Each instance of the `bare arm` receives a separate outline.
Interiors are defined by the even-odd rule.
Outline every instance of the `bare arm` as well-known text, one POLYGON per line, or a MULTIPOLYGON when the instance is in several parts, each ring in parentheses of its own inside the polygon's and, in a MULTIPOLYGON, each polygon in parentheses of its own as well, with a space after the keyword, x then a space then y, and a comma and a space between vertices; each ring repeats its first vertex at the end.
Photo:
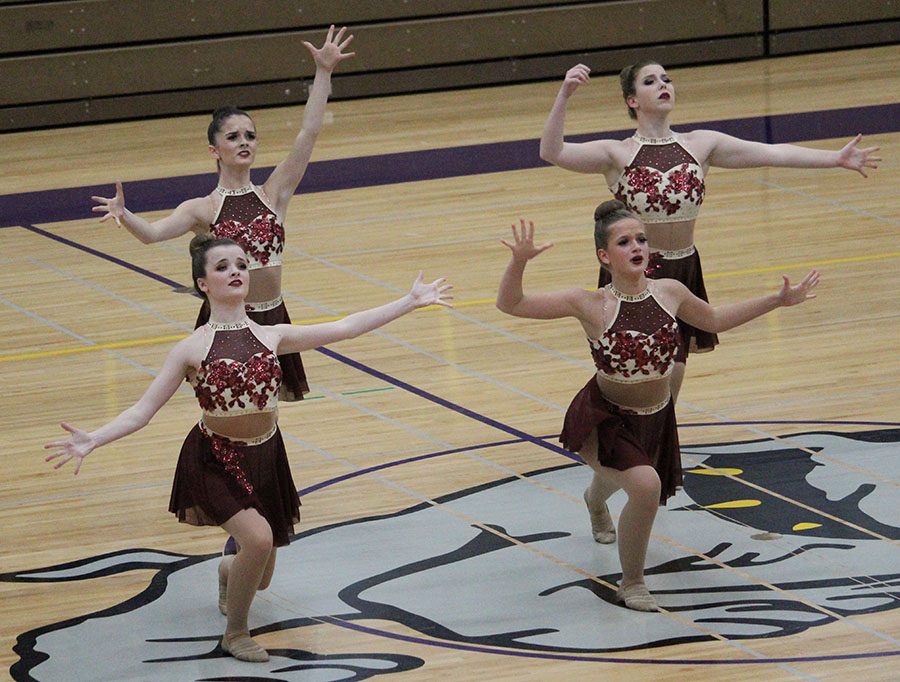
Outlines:
POLYGON ((797 285, 791 285, 788 277, 784 276, 782 289, 778 292, 736 303, 713 306, 692 294, 683 284, 676 283, 677 295, 680 299, 677 308, 677 316, 692 325, 709 332, 718 333, 734 328, 780 307, 793 306, 815 297, 811 292, 819 283, 819 273, 814 270, 809 273, 797 285))
POLYGON ((179 342, 170 353, 159 373, 139 400, 106 424, 91 432, 86 432, 65 422, 60 423, 62 427, 72 435, 66 440, 60 440, 47 443, 43 448, 57 450, 53 454, 47 455, 44 461, 49 461, 59 458, 53 468, 58 469, 75 458, 75 474, 77 475, 84 460, 94 449, 128 435, 146 426, 159 409, 169 400, 185 377, 188 370, 187 353, 189 338, 179 342))
POLYGON ((527 228, 524 220, 520 220, 520 230, 512 225, 513 241, 501 240, 512 252, 510 261, 501 279, 496 304, 497 308, 503 312, 514 316, 535 319, 556 319, 566 317, 575 317, 580 319, 581 308, 579 302, 584 290, 572 289, 546 293, 525 294, 523 288, 523 276, 526 263, 553 246, 548 242, 536 247, 533 240, 534 232, 533 222, 529 221, 527 228))
POLYGON ((143 243, 148 244, 175 238, 183 235, 198 227, 208 226, 211 212, 210 199, 206 197, 191 199, 182 203, 168 216, 152 223, 128 210, 125 206, 124 193, 121 182, 116 182, 116 195, 111 198, 92 196, 92 200, 100 204, 92 208, 92 212, 105 212, 104 216, 100 218, 100 222, 104 222, 110 218, 114 219, 119 227, 124 227, 134 236, 143 243))
POLYGON ((567 170, 586 173, 605 173, 612 168, 614 162, 610 153, 608 141, 594 141, 586 143, 567 143, 564 139, 564 128, 567 102, 569 98, 579 86, 588 82, 590 69, 581 63, 568 71, 543 129, 540 144, 540 159, 567 170))
POLYGON ((273 328, 280 336, 278 347, 278 354, 304 351, 338 341, 354 338, 384 325, 418 308, 436 304, 451 308, 449 291, 452 287, 444 278, 440 278, 429 284, 424 283, 422 273, 420 272, 409 293, 399 299, 387 304, 352 314, 338 321, 303 326, 277 325, 273 328))
POLYGON ((882 158, 874 155, 880 147, 859 148, 858 144, 862 138, 861 133, 839 150, 814 149, 790 144, 768 144, 743 140, 729 135, 712 131, 701 131, 711 144, 708 160, 710 165, 724 168, 777 167, 810 168, 843 168, 856 171, 867 178, 865 168, 877 168, 882 158))
POLYGON ((353 39, 353 34, 343 39, 347 27, 340 28, 335 36, 333 24, 329 29, 325 42, 321 48, 317 48, 307 41, 303 41, 304 46, 310 51, 316 65, 316 72, 304 110, 302 127, 287 158, 275 168, 263 187, 266 194, 275 204, 279 211, 283 212, 305 173, 318 135, 322 127, 327 101, 331 91, 331 74, 338 63, 355 55, 343 51, 353 39))

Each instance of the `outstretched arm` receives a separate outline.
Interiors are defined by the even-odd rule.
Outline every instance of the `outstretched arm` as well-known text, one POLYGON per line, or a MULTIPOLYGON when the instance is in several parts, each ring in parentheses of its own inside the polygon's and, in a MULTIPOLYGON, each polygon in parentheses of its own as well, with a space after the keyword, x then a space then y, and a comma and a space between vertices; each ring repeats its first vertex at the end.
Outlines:
POLYGON ((809 273, 797 285, 791 285, 787 276, 783 276, 783 285, 779 292, 736 303, 713 306, 695 296, 682 285, 678 284, 681 300, 677 309, 677 316, 692 325, 706 331, 716 333, 726 331, 781 307, 793 306, 815 297, 813 292, 819 281, 819 273, 814 270, 809 273))
POLYGON ((540 142, 540 158, 547 162, 568 170, 586 173, 604 173, 611 168, 613 162, 606 141, 594 141, 586 143, 568 143, 563 140, 567 101, 579 86, 588 83, 590 68, 582 64, 578 64, 567 72, 564 80, 544 127, 540 142))
POLYGON ((539 246, 534 245, 534 225, 530 220, 526 226, 525 220, 520 220, 520 229, 512 224, 513 241, 501 240, 512 252, 510 261, 501 279, 496 303, 497 309, 514 316, 535 319, 556 319, 564 317, 579 317, 580 309, 577 302, 580 291, 575 289, 535 294, 525 294, 523 288, 523 274, 527 262, 552 247, 552 243, 547 242, 539 246))
POLYGON ((302 127, 287 158, 275 168, 264 186, 265 193, 275 203, 275 207, 283 212, 302 179, 310 160, 314 145, 323 123, 327 101, 331 91, 331 75, 335 67, 342 61, 356 54, 342 52, 353 41, 353 34, 343 38, 347 27, 341 27, 335 35, 335 27, 331 25, 322 48, 318 48, 306 41, 302 41, 313 57, 316 67, 315 75, 304 110, 302 127))
POLYGON ((96 213, 106 213, 100 220, 100 223, 112 218, 119 227, 125 227, 129 232, 143 243, 147 244, 175 238, 184 235, 196 227, 208 223, 208 215, 203 211, 211 206, 207 197, 193 199, 183 202, 167 217, 152 223, 128 210, 125 206, 124 192, 121 182, 116 182, 116 195, 111 198, 96 196, 90 198, 99 204, 91 209, 96 213))
POLYGON ((176 391, 187 371, 185 348, 187 340, 182 340, 169 354, 160 372, 139 400, 103 426, 91 432, 84 431, 66 422, 61 423, 62 428, 71 434, 68 439, 49 442, 43 448, 57 451, 46 456, 45 461, 59 460, 54 464, 54 469, 58 469, 74 459, 75 463, 74 475, 78 473, 84 460, 94 449, 123 437, 143 428, 176 391))
POLYGON ((712 131, 704 131, 710 138, 712 145, 708 158, 710 165, 724 168, 777 167, 812 168, 843 168, 855 171, 866 177, 866 168, 877 168, 882 157, 874 155, 881 148, 877 147, 858 148, 863 134, 859 134, 838 151, 808 148, 790 144, 768 144, 743 140, 729 135, 712 131))
POLYGON ((277 325, 273 328, 280 336, 278 347, 278 354, 305 351, 334 342, 353 338, 378 328, 418 308, 436 304, 451 308, 449 291, 453 287, 442 277, 430 283, 425 283, 421 271, 415 280, 409 293, 399 299, 387 304, 352 314, 338 321, 303 326, 277 325))

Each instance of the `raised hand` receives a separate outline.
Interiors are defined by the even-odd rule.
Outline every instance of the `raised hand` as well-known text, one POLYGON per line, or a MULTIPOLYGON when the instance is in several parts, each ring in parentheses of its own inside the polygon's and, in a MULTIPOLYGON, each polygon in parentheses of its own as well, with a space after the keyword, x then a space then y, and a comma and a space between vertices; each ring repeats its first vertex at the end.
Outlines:
POLYGON ((783 276, 783 286, 779 293, 779 297, 782 306, 792 306, 817 296, 813 293, 809 293, 819 284, 819 273, 815 270, 811 270, 798 284, 791 286, 788 276, 783 276))
POLYGON ((317 67, 331 73, 338 63, 355 55, 355 52, 346 53, 342 52, 352 41, 354 37, 351 33, 346 39, 342 39, 347 29, 342 26, 335 35, 335 28, 332 24, 329 29, 324 43, 321 48, 317 48, 307 41, 303 41, 303 45, 309 50, 317 67))
POLYGON ((110 218, 114 219, 119 227, 122 227, 122 220, 125 214, 124 195, 123 187, 121 182, 117 181, 115 185, 116 189, 116 195, 112 198, 108 198, 96 196, 92 196, 91 199, 101 205, 92 207, 92 212, 106 212, 99 222, 103 222, 110 218))
POLYGON ((73 459, 76 459, 74 474, 77 475, 85 457, 96 448, 96 444, 88 433, 63 421, 60 426, 72 435, 66 440, 54 441, 44 445, 44 449, 58 449, 58 452, 45 456, 45 462, 60 458, 54 465, 54 469, 58 469, 73 459))
POLYGON ((563 94, 567 97, 572 95, 580 85, 586 84, 589 80, 590 68, 583 64, 578 64, 567 71, 562 88, 563 94))
POLYGON ((857 171, 864 177, 868 177, 864 168, 870 168, 877 169, 878 163, 883 159, 879 156, 874 156, 874 153, 880 150, 880 147, 858 148, 858 144, 862 138, 861 133, 856 136, 840 150, 838 160, 838 166, 844 168, 857 171))
POLYGON ((446 278, 440 278, 429 284, 424 283, 424 277, 422 272, 420 271, 410 290, 410 295, 417 307, 422 307, 434 304, 441 305, 447 307, 452 307, 450 301, 453 297, 447 293, 453 287, 446 280, 446 278))
POLYGON ((534 226, 533 221, 528 221, 527 227, 524 219, 520 219, 520 230, 513 223, 512 228, 514 241, 501 240, 501 242, 511 250, 513 258, 520 261, 527 261, 534 258, 553 246, 552 242, 546 242, 540 246, 535 246, 534 241, 534 226))

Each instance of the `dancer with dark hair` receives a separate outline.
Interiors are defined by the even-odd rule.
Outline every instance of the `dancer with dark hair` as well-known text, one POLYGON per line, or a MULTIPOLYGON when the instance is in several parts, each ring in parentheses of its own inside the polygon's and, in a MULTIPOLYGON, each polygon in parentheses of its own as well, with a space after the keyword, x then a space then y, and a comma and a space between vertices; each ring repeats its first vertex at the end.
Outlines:
POLYGON ((673 370, 681 342, 680 319, 708 332, 723 332, 780 307, 796 305, 814 296, 811 292, 818 284, 819 275, 814 270, 793 287, 786 276, 779 292, 740 302, 713 307, 689 291, 682 283, 671 279, 649 280, 645 273, 651 253, 642 221, 616 199, 599 206, 595 213, 595 243, 598 260, 610 272, 611 283, 595 291, 573 288, 547 293, 524 293, 523 276, 526 264, 553 244, 534 245, 534 224, 513 225, 513 241, 501 241, 513 252, 499 287, 497 307, 508 314, 533 319, 577 318, 585 331, 597 371, 575 397, 567 410, 560 439, 565 448, 578 454, 595 473, 584 497, 590 513, 594 541, 611 544, 618 537, 622 576, 616 596, 629 608, 649 612, 659 608, 644 582, 644 563, 651 530, 657 509, 683 481, 671 386, 673 370), (616 529, 605 501, 620 487, 628 496, 616 529))
MULTIPOLYGON (((251 182, 250 170, 255 160, 257 148, 257 133, 253 121, 245 111, 229 106, 215 110, 208 128, 209 153, 217 162, 218 185, 209 195, 184 201, 169 215, 157 221, 150 222, 126 209, 122 183, 116 183, 116 195, 111 198, 92 196, 98 204, 92 211, 104 213, 101 222, 111 218, 145 244, 176 238, 190 232, 233 239, 244 249, 252 272, 247 307, 249 317, 260 325, 291 323, 282 296, 281 269, 285 235, 284 223, 288 205, 306 171, 318 135, 321 129, 331 85, 331 73, 339 63, 355 54, 343 52, 353 39, 352 34, 344 38, 346 26, 336 31, 331 25, 321 49, 303 41, 316 63, 316 72, 304 110, 302 127, 287 157, 275 167, 264 184, 258 187, 251 182)), ((280 398, 289 401, 301 400, 309 388, 300 356, 295 353, 279 358, 284 373, 280 398)), ((204 302, 195 325, 200 326, 209 319, 209 307, 204 302)))
MULTIPOLYGON (((705 195, 705 175, 711 166, 727 168, 776 167, 815 168, 845 168, 866 176, 866 169, 878 167, 877 147, 859 148, 860 134, 838 151, 814 149, 788 144, 767 144, 744 140, 712 130, 695 130, 684 134, 671 131, 669 118, 675 104, 675 87, 665 69, 655 61, 643 61, 623 69, 620 75, 622 93, 630 117, 638 122, 634 135, 624 140, 599 139, 583 143, 564 142, 564 124, 568 101, 579 87, 589 82, 590 68, 580 63, 568 71, 545 125, 540 144, 540 155, 543 160, 570 171, 604 174, 609 190, 644 222, 651 251, 648 274, 652 278, 673 278, 682 282, 699 298, 708 301, 699 255, 694 245, 694 225, 705 195)), ((677 398, 689 352, 711 351, 718 342, 717 337, 682 320, 679 326, 682 340, 672 379, 673 398, 677 398)), ((599 286, 607 285, 611 276, 600 267, 599 286)))
POLYGON ((225 652, 246 661, 268 661, 267 651, 251 638, 248 625, 249 608, 257 590, 267 588, 275 567, 276 547, 287 545, 299 516, 299 501, 277 422, 278 390, 283 379, 278 354, 299 352, 364 334, 420 307, 435 304, 449 306, 449 284, 442 278, 426 285, 420 272, 408 294, 388 304, 349 315, 338 321, 302 326, 286 324, 262 326, 251 320, 245 311, 250 260, 241 247, 231 240, 197 236, 191 243, 194 285, 209 303, 210 319, 170 351, 161 370, 139 400, 106 424, 88 433, 63 421, 70 438, 48 443, 45 448, 57 451, 45 457, 58 468, 72 461, 77 475, 86 457, 95 449, 142 429, 186 379, 193 387, 203 415, 185 439, 176 468, 169 509, 182 522, 194 525, 218 525, 238 541, 238 553, 223 557, 219 570, 220 608, 228 617, 221 645, 225 652))

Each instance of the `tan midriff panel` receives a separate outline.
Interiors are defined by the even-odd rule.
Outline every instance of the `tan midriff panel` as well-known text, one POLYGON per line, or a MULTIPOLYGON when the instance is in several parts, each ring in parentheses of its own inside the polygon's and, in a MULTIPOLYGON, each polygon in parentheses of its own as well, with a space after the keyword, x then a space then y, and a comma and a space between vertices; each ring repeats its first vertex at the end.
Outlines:
POLYGON ((282 266, 270 266, 250 270, 249 292, 246 299, 248 303, 258 303, 270 301, 278 297, 281 293, 282 266))
POLYGON ((255 413, 224 417, 203 415, 202 420, 206 427, 215 434, 239 440, 248 440, 262 436, 270 432, 277 422, 277 410, 269 412, 255 413))
POLYGON ((663 377, 647 381, 626 383, 609 380, 599 371, 596 376, 602 394, 610 401, 623 407, 642 408, 650 407, 662 403, 670 396, 670 376, 663 377))

